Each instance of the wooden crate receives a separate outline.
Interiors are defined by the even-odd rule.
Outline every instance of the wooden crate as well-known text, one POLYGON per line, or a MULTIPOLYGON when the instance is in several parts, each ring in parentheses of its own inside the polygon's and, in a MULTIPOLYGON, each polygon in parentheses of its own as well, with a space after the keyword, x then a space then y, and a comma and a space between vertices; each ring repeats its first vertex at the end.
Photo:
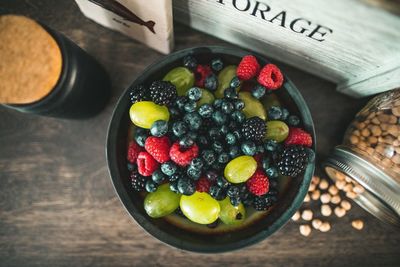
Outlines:
MULTIPOLYGON (((382 8, 377 7, 366 2, 380 3, 380 0, 337 0, 333 1, 325 0, 220 0, 173 0, 174 19, 201 31, 208 33, 251 50, 259 52, 273 58, 337 83, 339 91, 355 97, 361 97, 392 89, 400 86, 400 17, 382 8)), ((391 6, 385 4, 385 8, 393 9, 393 0, 391 6)))

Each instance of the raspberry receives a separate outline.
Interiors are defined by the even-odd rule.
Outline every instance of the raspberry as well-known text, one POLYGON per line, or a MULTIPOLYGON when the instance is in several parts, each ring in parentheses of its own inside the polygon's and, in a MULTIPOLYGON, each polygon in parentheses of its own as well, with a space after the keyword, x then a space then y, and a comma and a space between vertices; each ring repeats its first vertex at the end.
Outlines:
POLYGON ((146 139, 145 144, 145 148, 148 153, 158 162, 160 163, 164 163, 170 160, 169 152, 171 144, 167 136, 160 137, 157 137, 151 136, 146 139))
POLYGON ((196 190, 199 192, 204 192, 208 193, 211 185, 210 181, 206 178, 205 177, 201 177, 197 182, 196 186, 196 190))
POLYGON ((197 67, 194 73, 195 73, 195 86, 201 87, 204 88, 204 84, 205 80, 209 74, 213 73, 212 72, 211 68, 207 65, 197 65, 197 67))
POLYGON ((161 105, 172 105, 177 97, 177 91, 175 85, 168 81, 154 81, 151 85, 149 89, 150 93, 150 96, 154 103, 161 105))
POLYGON ((138 155, 141 151, 143 151, 142 147, 141 147, 134 141, 133 141, 129 142, 129 143, 127 155, 127 160, 131 163, 135 163, 137 159, 138 155))
POLYGON ((304 171, 308 163, 309 159, 309 155, 308 148, 303 147, 294 145, 295 146, 290 146, 284 149, 280 154, 278 160, 276 164, 280 173, 285 176, 296 177, 304 171))
POLYGON ((260 84, 264 86, 268 89, 271 90, 275 90, 281 87, 283 83, 284 78, 280 70, 276 65, 272 64, 266 64, 261 70, 257 80, 260 84))
POLYGON ((147 152, 145 151, 143 151, 139 153, 137 160, 138 171, 141 175, 145 176, 149 176, 159 167, 159 163, 147 152))
POLYGON ((248 55, 243 57, 237 68, 236 74, 240 80, 248 80, 256 76, 260 70, 260 66, 256 58, 257 57, 255 57, 251 55, 248 55))
POLYGON ((252 193, 257 196, 260 196, 266 194, 269 190, 269 181, 268 177, 264 174, 262 170, 257 170, 250 178, 246 183, 248 190, 252 193))
POLYGON ((285 141, 285 144, 286 146, 291 145, 300 145, 308 147, 311 147, 312 145, 312 138, 310 134, 300 128, 290 127, 289 130, 289 134, 285 141))
POLYGON ((189 165, 193 158, 194 159, 198 155, 199 149, 197 145, 195 144, 192 145, 188 148, 184 150, 181 150, 181 146, 180 146, 178 141, 171 146, 169 153, 171 160, 175 162, 177 164, 181 166, 185 166, 189 165))

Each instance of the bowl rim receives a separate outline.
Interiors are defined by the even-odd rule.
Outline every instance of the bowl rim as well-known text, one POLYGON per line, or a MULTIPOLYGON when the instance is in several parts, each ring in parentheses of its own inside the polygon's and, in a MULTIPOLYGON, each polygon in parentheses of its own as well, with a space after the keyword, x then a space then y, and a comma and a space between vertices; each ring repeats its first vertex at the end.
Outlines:
MULTIPOLYGON (((148 218, 142 215, 132 203, 122 182, 118 169, 118 163, 116 157, 116 145, 117 131, 119 124, 124 112, 128 111, 121 106, 127 96, 129 88, 132 84, 144 82, 146 79, 139 75, 121 94, 114 108, 107 131, 105 151, 109 174, 115 191, 123 206, 127 212, 145 232, 164 243, 172 247, 187 251, 202 253, 218 253, 227 252, 240 249, 257 243, 265 239, 284 226, 301 206, 306 195, 315 169, 315 160, 309 163, 304 173, 302 182, 299 187, 298 191, 289 207, 267 228, 248 238, 227 244, 221 245, 209 245, 195 244, 178 238, 168 233, 161 230, 154 225, 148 222, 148 218)), ((173 61, 187 55, 199 52, 207 52, 225 54, 240 57, 250 54, 268 61, 266 57, 254 52, 248 51, 242 49, 222 46, 198 46, 177 51, 161 58, 146 68, 141 73, 148 73, 155 69, 159 69, 169 64, 173 61)), ((316 152, 316 141, 314 124, 308 107, 300 92, 287 76, 284 73, 285 81, 283 86, 296 105, 303 120, 303 125, 307 126, 307 130, 312 133, 313 143, 312 149, 316 152)), ((144 76, 152 76, 150 74, 144 76)))

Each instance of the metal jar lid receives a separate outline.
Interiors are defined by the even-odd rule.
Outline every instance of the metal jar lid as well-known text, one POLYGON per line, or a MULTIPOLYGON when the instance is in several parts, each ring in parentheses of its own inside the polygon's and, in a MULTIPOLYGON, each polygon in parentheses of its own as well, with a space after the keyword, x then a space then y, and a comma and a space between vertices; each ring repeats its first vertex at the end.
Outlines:
POLYGON ((350 150, 344 146, 337 146, 329 158, 323 163, 323 167, 330 178, 336 181, 338 172, 346 176, 354 181, 364 187, 365 190, 354 198, 354 201, 363 208, 379 219, 383 221, 400 227, 400 184, 383 171, 370 162, 350 150))

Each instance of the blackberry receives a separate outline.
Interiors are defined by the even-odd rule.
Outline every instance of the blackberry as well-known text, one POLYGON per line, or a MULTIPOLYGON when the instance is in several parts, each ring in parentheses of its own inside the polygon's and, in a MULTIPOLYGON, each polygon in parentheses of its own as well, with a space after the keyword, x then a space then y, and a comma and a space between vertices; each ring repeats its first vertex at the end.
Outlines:
POLYGON ((130 89, 129 96, 131 102, 134 103, 142 101, 148 100, 147 91, 146 93, 146 88, 142 85, 139 85, 135 86, 130 89))
POLYGON ((254 197, 253 202, 253 206, 255 210, 260 211, 265 211, 269 209, 275 202, 276 201, 276 197, 274 198, 267 194, 268 195, 258 196, 254 197))
POLYGON ((266 126, 265 121, 258 117, 254 117, 247 119, 242 125, 242 133, 244 138, 249 140, 260 141, 264 138, 266 131, 266 126))
POLYGON ((150 93, 150 96, 153 102, 160 105, 172 105, 177 97, 177 92, 176 88, 171 82, 167 81, 154 81, 151 85, 149 89, 150 93))
POLYGON ((147 179, 147 178, 143 176, 138 173, 137 168, 135 168, 131 171, 130 175, 131 183, 133 189, 138 192, 143 191, 144 191, 147 179))
POLYGON ((300 146, 290 146, 283 149, 283 151, 279 154, 277 164, 276 163, 278 170, 282 175, 287 176, 296 177, 304 171, 307 165, 308 161, 308 152, 307 148, 300 146))

